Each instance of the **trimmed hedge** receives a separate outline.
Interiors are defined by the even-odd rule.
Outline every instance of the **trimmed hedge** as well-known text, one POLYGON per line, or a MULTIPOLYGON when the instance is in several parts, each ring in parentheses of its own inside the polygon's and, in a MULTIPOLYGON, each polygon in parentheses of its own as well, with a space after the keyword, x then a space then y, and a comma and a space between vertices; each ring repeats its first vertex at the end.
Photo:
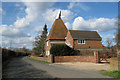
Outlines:
POLYGON ((64 44, 55 44, 54 46, 53 44, 50 50, 50 53, 54 55, 55 56, 71 56, 78 55, 78 51, 77 51, 72 48, 71 48, 68 46, 64 44))
POLYGON ((6 61, 13 57, 26 56, 29 54, 21 52, 16 52, 11 50, 5 49, 3 47, 2 52, 2 61, 6 61))

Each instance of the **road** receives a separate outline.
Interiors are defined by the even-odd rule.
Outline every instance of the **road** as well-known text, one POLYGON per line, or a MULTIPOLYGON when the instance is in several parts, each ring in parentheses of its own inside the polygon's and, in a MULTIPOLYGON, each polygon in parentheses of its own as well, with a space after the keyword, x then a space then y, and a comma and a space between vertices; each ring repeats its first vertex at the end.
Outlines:
POLYGON ((3 74, 3 78, 109 78, 111 77, 104 76, 100 74, 97 72, 91 71, 79 70, 75 70, 64 66, 53 64, 46 64, 31 60, 28 59, 28 57, 18 57, 20 58, 16 58, 12 59, 12 60, 8 65, 7 69, 5 69, 3 74))

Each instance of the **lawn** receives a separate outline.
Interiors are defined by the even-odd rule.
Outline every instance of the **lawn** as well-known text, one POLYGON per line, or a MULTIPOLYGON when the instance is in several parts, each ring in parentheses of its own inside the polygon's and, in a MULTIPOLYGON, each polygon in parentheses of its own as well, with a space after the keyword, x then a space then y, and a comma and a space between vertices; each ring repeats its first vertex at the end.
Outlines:
POLYGON ((104 75, 116 78, 119 78, 120 80, 120 71, 107 71, 103 70, 100 72, 104 75))
POLYGON ((44 61, 39 60, 34 58, 28 57, 31 61, 32 60, 44 63, 48 64, 52 64, 50 62, 44 61))

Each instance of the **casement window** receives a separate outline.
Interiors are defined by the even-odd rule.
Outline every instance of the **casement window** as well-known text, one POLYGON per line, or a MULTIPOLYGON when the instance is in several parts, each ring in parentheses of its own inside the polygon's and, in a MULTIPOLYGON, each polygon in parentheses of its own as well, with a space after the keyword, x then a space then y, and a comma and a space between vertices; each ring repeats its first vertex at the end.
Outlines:
POLYGON ((46 55, 50 55, 50 51, 46 51, 46 55))
POLYGON ((49 43, 48 42, 47 40, 47 47, 49 43))
POLYGON ((71 43, 70 39, 68 42, 67 40, 67 44, 70 45, 70 41, 71 43))
POLYGON ((48 51, 48 55, 50 55, 50 51, 48 51))
POLYGON ((85 44, 85 40, 78 40, 78 44, 85 44))

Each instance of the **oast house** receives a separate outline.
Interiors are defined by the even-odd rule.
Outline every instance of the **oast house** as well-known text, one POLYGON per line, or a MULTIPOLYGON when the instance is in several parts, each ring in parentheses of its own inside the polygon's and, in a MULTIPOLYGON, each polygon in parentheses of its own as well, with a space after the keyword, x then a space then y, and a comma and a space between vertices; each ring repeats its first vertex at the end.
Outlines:
POLYGON ((82 49, 99 49, 103 48, 102 41, 102 39, 99 34, 95 31, 90 31, 74 30, 68 30, 65 25, 62 19, 61 18, 61 13, 60 11, 59 18, 55 20, 50 31, 48 36, 47 37, 45 46, 46 54, 48 57, 50 54, 50 49, 53 43, 54 44, 65 44, 71 47, 72 48, 79 50, 82 49))

